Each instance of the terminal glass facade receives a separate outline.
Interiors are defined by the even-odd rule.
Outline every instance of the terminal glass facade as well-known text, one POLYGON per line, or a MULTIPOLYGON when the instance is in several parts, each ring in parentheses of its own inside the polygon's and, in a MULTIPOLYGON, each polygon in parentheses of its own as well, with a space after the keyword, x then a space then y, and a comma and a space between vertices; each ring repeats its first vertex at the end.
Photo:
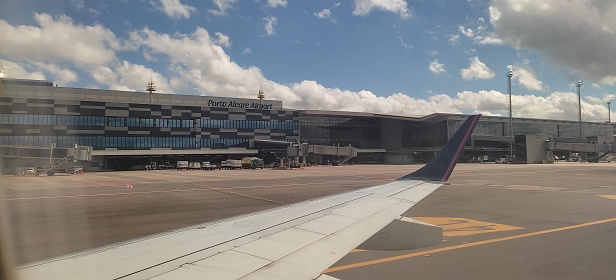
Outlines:
POLYGON ((104 102, 39 99, 15 99, 2 96, 0 105, 0 144, 48 147, 55 143, 57 147, 71 147, 75 145, 91 146, 95 149, 151 149, 156 148, 185 149, 243 147, 248 148, 250 139, 258 138, 285 141, 296 141, 299 133, 298 111, 278 110, 248 110, 167 105, 123 104, 104 102))
POLYGON ((346 146, 350 145, 354 147, 366 149, 373 148, 381 148, 381 127, 379 118, 370 117, 336 116, 302 115, 300 121, 301 141, 307 143, 319 145, 340 146, 346 146))
MULTIPOLYGON (((514 119, 513 126, 514 135, 538 134, 549 135, 553 137, 557 140, 579 141, 579 123, 568 121, 542 120, 530 119, 514 119)), ((509 120, 506 118, 487 118, 485 117, 480 120, 475 129, 473 135, 478 136, 504 136, 509 137, 510 131, 509 120)), ((588 137, 603 137, 609 142, 613 141, 614 129, 612 125, 608 124, 582 122, 582 134, 584 141, 588 137)), ((451 137, 462 124, 464 120, 453 119, 448 119, 448 132, 451 137)))
POLYGON ((447 121, 434 122, 404 121, 402 133, 403 135, 403 144, 402 148, 423 147, 439 147, 444 145, 448 141, 447 128, 447 121))

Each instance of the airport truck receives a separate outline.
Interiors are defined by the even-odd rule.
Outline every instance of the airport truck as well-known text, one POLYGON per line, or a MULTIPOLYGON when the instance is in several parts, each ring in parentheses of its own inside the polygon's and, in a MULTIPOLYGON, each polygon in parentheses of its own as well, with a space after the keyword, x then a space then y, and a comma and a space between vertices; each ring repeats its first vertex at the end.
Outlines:
POLYGON ((145 165, 146 170, 157 170, 158 168, 158 167, 157 163, 153 162, 152 162, 149 164, 145 165))
POLYGON ((201 168, 201 162, 190 162, 189 165, 189 169, 192 170, 200 170, 201 168))
POLYGON ((224 169, 241 169, 242 167, 242 162, 241 160, 229 159, 228 160, 222 161, 221 164, 221 168, 224 169))
POLYGON ((256 157, 246 157, 242 159, 242 168, 245 169, 256 169, 258 168, 263 169, 264 165, 264 160, 256 157))
POLYGON ((216 166, 212 164, 209 162, 202 162, 201 166, 201 170, 212 170, 216 169, 216 166))
POLYGON ((176 166, 177 170, 188 170, 189 168, 189 162, 187 161, 177 161, 176 166))

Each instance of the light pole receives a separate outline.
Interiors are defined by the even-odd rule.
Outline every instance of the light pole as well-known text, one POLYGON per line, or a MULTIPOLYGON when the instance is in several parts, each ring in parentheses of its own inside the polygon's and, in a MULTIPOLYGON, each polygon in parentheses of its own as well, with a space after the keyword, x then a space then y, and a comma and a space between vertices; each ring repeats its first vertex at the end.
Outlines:
POLYGON ((510 163, 514 163, 513 156, 513 135, 512 114, 512 98, 511 83, 511 79, 514 73, 512 69, 509 69, 509 71, 507 75, 508 79, 508 83, 509 103, 509 115, 510 135, 510 159, 509 157, 510 163))
POLYGON ((147 85, 146 90, 147 91, 149 92, 149 103, 152 104, 153 104, 153 92, 157 90, 156 89, 155 86, 150 77, 150 80, 147 85))
POLYGON ((265 94, 263 90, 262 89, 261 87, 260 90, 259 90, 257 98, 260 100, 259 103, 259 109, 261 110, 263 106, 262 105, 262 100, 263 100, 265 96, 264 94, 265 94))
POLYGON ((578 110, 579 128, 579 137, 580 143, 584 143, 583 138, 582 126, 581 103, 581 94, 580 89, 583 83, 580 79, 576 85, 578 94, 578 110))
POLYGON ((610 106, 612 102, 612 100, 608 100, 607 104, 608 108, 608 123, 611 123, 611 111, 610 106))

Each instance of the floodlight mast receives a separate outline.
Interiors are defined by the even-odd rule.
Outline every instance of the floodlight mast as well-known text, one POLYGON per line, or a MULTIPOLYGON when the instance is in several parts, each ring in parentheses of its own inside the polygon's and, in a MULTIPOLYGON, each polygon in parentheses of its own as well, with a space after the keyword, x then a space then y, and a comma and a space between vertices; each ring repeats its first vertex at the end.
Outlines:
POLYGON ((585 142, 583 140, 582 123, 581 106, 581 91, 580 89, 583 83, 582 79, 581 81, 580 79, 577 84, 576 84, 578 96, 578 110, 579 130, 579 139, 580 143, 581 143, 585 142))
POLYGON ((510 157, 509 159, 510 163, 513 163, 513 135, 512 114, 512 96, 511 83, 511 79, 514 73, 512 69, 509 69, 509 71, 507 75, 508 79, 508 83, 509 103, 509 122, 510 128, 509 126, 510 142, 510 157))
POLYGON ((153 92, 157 90, 156 89, 155 86, 150 77, 150 80, 147 85, 146 90, 147 91, 150 93, 149 96, 149 103, 152 104, 153 104, 153 92))
POLYGON ((262 109, 262 101, 264 98, 265 97, 264 92, 262 88, 259 89, 261 90, 259 90, 257 98, 260 100, 259 103, 259 109, 262 109))
POLYGON ((612 102, 611 98, 610 101, 609 99, 607 103, 608 109, 608 123, 611 123, 611 110, 610 106, 612 102))

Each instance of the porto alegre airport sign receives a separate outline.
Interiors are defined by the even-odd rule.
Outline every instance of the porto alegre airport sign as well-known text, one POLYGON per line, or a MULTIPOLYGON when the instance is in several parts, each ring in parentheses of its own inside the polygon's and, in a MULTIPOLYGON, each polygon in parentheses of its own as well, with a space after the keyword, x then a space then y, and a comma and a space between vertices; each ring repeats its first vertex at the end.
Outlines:
POLYGON ((218 101, 210 99, 209 101, 208 99, 208 107, 231 108, 251 109, 272 110, 273 108, 273 104, 261 104, 258 102, 240 102, 233 100, 227 100, 229 101, 222 100, 218 100, 218 101))

